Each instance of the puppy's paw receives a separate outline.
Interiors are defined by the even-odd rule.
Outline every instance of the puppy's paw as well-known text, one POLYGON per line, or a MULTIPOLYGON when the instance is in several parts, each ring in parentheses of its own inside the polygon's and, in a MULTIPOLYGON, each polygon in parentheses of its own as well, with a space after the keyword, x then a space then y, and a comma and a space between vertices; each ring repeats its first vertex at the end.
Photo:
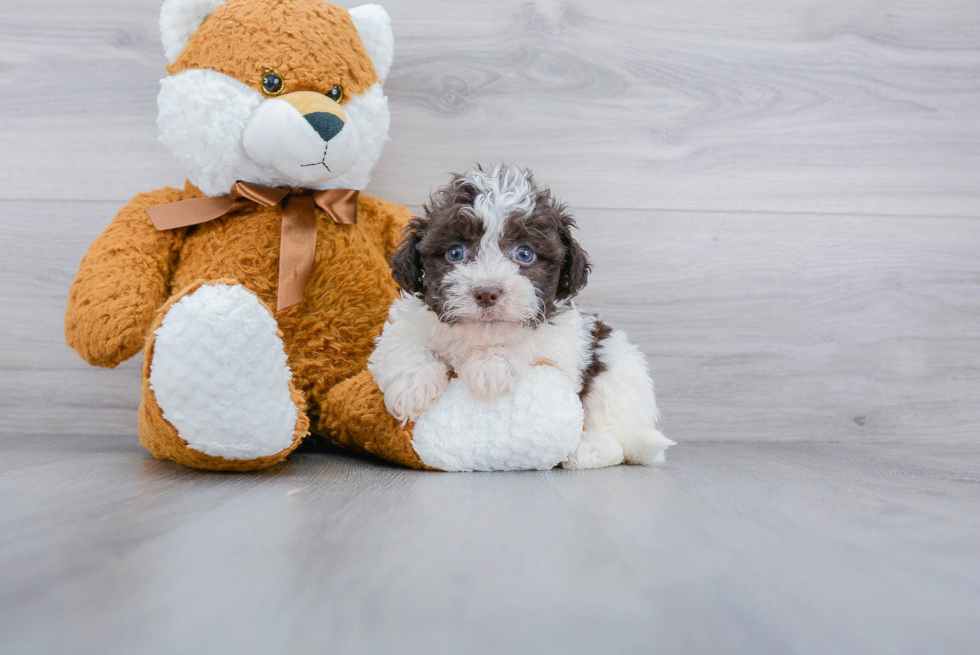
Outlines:
POLYGON ((467 359, 457 370, 458 376, 475 398, 486 401, 492 401, 498 397, 512 393, 521 377, 520 370, 504 355, 495 354, 490 356, 467 359))
POLYGON ((600 468, 599 459, 599 455, 595 450, 592 445, 584 441, 581 441, 575 451, 560 465, 564 468, 569 469, 579 469, 600 468))
POLYGON ((389 413, 401 422, 414 421, 439 398, 448 385, 449 379, 449 369, 441 363, 433 363, 405 373, 388 385, 384 392, 385 405, 389 413))
POLYGON ((624 450, 615 437, 609 433, 592 430, 588 430, 583 433, 581 442, 577 448, 562 465, 563 468, 576 469, 584 469, 601 468, 621 464, 624 460, 624 450))

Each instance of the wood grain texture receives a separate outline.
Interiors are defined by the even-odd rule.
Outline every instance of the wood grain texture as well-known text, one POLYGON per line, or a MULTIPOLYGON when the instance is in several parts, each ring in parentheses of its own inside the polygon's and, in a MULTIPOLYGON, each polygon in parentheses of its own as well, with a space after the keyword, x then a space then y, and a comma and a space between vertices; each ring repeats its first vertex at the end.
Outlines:
POLYGON ((980 457, 974 447, 751 444, 688 444, 672 449, 666 466, 616 468, 603 471, 456 475, 408 471, 342 457, 306 454, 261 475, 202 474, 148 458, 133 442, 94 437, 30 441, 0 437, 0 651, 7 653, 171 653, 183 652, 396 653, 750 653, 754 654, 973 653, 980 610, 980 457))
MULTIPOLYGON (((417 205, 448 170, 467 168, 475 161, 508 161, 533 167, 575 206, 588 207, 975 216, 980 198, 980 5, 972 0, 826 1, 796 0, 774 4, 763 0, 666 2, 557 0, 469 0, 447 3, 392 0, 385 3, 395 22, 398 55, 388 83, 393 114, 392 142, 376 173, 373 190, 392 200, 417 205)), ((0 9, 0 80, 9 91, 0 96, 0 141, 9 155, 0 159, 0 199, 126 199, 140 191, 181 182, 182 174, 156 140, 154 99, 164 63, 155 26, 159 0, 7 0, 0 9)))
MULTIPOLYGON (((580 210, 581 239, 597 267, 578 304, 624 330, 647 352, 657 382, 666 433, 679 441, 732 440, 979 443, 980 405, 969 400, 980 383, 980 259, 980 230, 976 221, 963 219, 580 210)), ((0 222, 12 226, 0 246, 0 306, 5 307, 0 334, 0 434, 102 434, 135 436, 135 415, 139 397, 139 361, 128 362, 115 371, 90 368, 64 344, 62 319, 67 291, 81 255, 118 208, 118 202, 0 202, 0 222)))

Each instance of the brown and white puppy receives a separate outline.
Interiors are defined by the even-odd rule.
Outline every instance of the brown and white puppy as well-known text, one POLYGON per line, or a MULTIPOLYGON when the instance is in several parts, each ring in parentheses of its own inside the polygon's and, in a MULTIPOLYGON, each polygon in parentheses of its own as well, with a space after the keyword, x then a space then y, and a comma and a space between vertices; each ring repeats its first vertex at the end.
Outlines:
POLYGON ((586 468, 655 461, 672 442, 656 430, 659 414, 645 358, 621 331, 614 331, 594 316, 580 313, 571 300, 586 284, 591 265, 588 256, 573 236, 574 218, 546 187, 537 186, 529 170, 501 166, 454 176, 450 183, 433 194, 421 217, 413 218, 392 261, 393 276, 405 293, 395 302, 368 366, 384 395, 388 412, 402 421, 415 420, 444 392, 453 371, 475 397, 489 402, 510 392, 532 365, 546 363, 560 369, 576 386, 585 410, 585 430, 579 448, 563 466, 586 468))

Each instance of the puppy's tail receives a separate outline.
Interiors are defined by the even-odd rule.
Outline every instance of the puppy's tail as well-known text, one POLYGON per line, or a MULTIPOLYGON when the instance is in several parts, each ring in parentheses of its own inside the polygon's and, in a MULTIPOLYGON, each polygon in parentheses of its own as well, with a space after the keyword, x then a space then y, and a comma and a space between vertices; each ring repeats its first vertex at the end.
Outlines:
POLYGON ((626 462, 632 464, 648 464, 665 461, 665 450, 677 443, 666 437, 659 430, 648 428, 635 433, 629 441, 623 445, 626 462))

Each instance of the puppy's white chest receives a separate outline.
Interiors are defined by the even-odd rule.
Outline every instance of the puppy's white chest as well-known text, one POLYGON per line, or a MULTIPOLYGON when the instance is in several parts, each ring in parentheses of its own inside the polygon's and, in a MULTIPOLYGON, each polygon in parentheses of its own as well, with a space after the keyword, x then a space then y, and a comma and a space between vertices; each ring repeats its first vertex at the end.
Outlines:
POLYGON ((523 373, 535 364, 549 364, 564 373, 577 391, 581 389, 583 370, 591 355, 590 347, 595 319, 592 315, 581 314, 573 307, 534 329, 507 327, 492 329, 468 326, 448 326, 433 320, 431 336, 433 352, 451 369, 458 371, 468 364, 479 366, 479 362, 493 356, 506 359, 514 369, 523 373))

